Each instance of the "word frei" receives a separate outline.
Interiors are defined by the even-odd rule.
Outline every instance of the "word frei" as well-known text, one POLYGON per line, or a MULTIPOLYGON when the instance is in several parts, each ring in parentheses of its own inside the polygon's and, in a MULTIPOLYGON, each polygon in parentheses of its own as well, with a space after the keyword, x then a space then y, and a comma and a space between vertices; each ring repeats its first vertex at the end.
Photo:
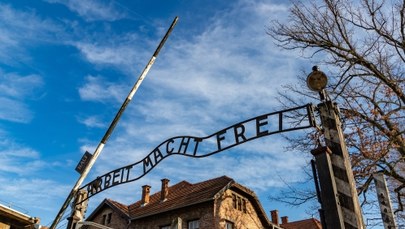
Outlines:
POLYGON ((172 155, 180 155, 197 158, 206 157, 255 139, 277 133, 312 127, 315 125, 313 118, 313 114, 312 105, 309 104, 304 106, 258 116, 233 125, 206 137, 180 136, 170 138, 163 142, 145 157, 141 160, 133 164, 122 167, 107 173, 99 177, 80 188, 88 191, 88 198, 107 189, 117 185, 134 181, 139 179, 145 175, 150 171, 165 158, 172 155), (292 112, 297 112, 297 110, 304 110, 307 122, 302 122, 298 125, 292 118, 292 112))

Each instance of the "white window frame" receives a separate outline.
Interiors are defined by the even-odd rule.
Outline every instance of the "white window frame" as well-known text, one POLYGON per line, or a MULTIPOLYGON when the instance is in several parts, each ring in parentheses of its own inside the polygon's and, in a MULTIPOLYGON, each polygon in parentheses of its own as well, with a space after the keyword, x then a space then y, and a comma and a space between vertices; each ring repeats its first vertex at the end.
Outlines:
POLYGON ((194 220, 188 221, 188 227, 186 228, 191 229, 199 229, 200 227, 199 223, 199 219, 194 220))
POLYGON ((234 229, 234 223, 229 221, 226 221, 225 228, 226 229, 234 229))

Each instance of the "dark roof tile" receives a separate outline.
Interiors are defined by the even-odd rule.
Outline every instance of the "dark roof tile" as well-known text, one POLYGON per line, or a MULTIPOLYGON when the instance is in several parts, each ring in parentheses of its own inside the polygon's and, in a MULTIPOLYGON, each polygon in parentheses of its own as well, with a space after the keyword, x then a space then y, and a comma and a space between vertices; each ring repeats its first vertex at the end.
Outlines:
POLYGON ((120 211, 124 214, 128 216, 129 214, 128 206, 127 206, 116 201, 110 199, 106 199, 106 202, 110 204, 111 206, 116 208, 116 209, 120 211))
POLYGON ((150 196, 150 200, 148 204, 141 206, 141 202, 140 200, 128 206, 129 214, 132 219, 140 218, 184 207, 191 205, 208 201, 213 200, 215 195, 229 183, 234 181, 230 178, 226 176, 222 176, 220 177, 201 182, 195 184, 191 184, 185 181, 179 183, 170 187, 169 188, 169 193, 166 201, 161 202, 160 197, 160 191, 155 193, 150 196))
POLYGON ((316 219, 312 218, 308 219, 298 221, 290 222, 285 224, 281 224, 281 228, 282 227, 286 229, 322 229, 322 227, 320 221, 316 219))

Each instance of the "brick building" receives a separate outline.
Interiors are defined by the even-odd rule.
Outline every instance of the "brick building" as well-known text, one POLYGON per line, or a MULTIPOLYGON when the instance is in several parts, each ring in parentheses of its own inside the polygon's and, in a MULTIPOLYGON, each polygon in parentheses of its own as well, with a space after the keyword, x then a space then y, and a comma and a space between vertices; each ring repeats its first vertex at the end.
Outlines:
MULTIPOLYGON (((106 199, 90 214, 86 220, 107 226, 111 228, 146 229, 231 229, 235 228, 242 229, 248 228, 251 229, 283 229, 282 225, 289 226, 294 226, 284 217, 281 225, 278 224, 278 216, 272 215, 274 223, 269 220, 258 199, 254 192, 247 188, 235 182, 233 179, 226 176, 216 178, 193 184, 183 181, 169 187, 169 179, 162 179, 161 191, 150 194, 151 187, 147 185, 143 185, 141 199, 133 204, 127 205, 122 204, 110 199, 106 199)), ((296 227, 284 227, 289 229, 293 229, 296 227)), ((299 227, 303 229, 312 229, 312 227, 305 228, 299 227)))
POLYGON ((39 218, 29 216, 14 209, 10 207, 0 204, 0 229, 27 229, 42 228, 39 224, 39 218))

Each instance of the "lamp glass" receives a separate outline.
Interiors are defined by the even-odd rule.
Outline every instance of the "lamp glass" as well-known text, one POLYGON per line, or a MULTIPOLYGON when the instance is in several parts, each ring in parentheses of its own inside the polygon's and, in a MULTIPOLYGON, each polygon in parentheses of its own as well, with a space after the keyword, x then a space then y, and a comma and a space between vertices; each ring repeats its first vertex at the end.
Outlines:
POLYGON ((328 81, 326 76, 323 72, 319 71, 313 71, 312 73, 308 75, 307 80, 307 85, 310 89, 314 91, 318 91, 318 92, 322 90, 326 87, 328 81))

